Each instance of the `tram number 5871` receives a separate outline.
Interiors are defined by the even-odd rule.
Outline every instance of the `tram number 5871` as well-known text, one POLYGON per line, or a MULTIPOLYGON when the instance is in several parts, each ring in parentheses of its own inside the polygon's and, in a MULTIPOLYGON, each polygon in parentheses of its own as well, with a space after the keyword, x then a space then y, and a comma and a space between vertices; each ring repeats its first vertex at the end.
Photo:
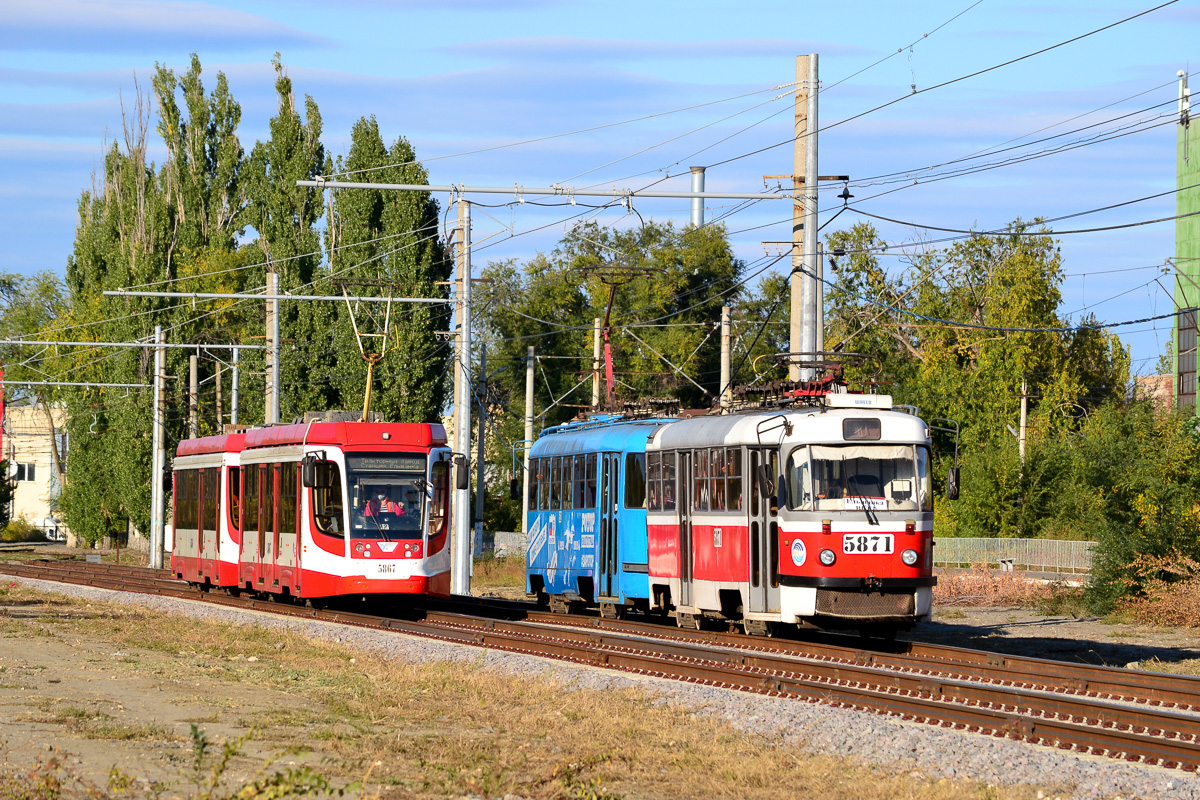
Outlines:
POLYGON ((843 554, 860 554, 871 553, 888 554, 894 552, 894 536, 890 534, 858 534, 843 536, 843 554))

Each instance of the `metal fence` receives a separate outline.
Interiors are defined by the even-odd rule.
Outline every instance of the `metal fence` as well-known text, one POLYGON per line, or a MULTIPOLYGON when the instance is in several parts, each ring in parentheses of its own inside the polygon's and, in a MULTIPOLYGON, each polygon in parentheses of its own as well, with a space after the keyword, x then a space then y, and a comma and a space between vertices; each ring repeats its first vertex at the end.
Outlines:
POLYGON ((1090 573, 1095 542, 1039 539, 935 537, 934 565, 967 567, 981 565, 999 569, 1020 569, 1039 572, 1062 573, 1090 573))

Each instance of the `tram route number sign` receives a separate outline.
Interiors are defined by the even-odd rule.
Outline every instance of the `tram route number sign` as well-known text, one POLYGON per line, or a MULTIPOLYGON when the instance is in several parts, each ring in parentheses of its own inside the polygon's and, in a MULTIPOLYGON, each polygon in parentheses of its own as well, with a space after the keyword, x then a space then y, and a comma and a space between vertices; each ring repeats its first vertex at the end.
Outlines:
POLYGON ((843 553, 848 555, 865 554, 888 554, 894 552, 894 534, 848 534, 843 537, 843 553))
POLYGON ((392 471, 425 472, 425 458, 420 456, 355 456, 347 455, 346 460, 348 469, 359 471, 392 471))

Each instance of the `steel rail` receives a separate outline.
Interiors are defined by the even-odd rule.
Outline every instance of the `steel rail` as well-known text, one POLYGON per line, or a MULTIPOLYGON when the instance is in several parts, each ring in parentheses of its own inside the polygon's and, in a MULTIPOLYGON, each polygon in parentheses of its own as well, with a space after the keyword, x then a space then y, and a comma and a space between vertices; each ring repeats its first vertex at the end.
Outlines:
MULTIPOLYGON (((850 646, 810 640, 771 639, 729 632, 684 630, 650 622, 626 620, 617 621, 582 615, 564 615, 530 609, 530 604, 481 598, 455 598, 425 602, 428 608, 456 609, 461 613, 511 612, 528 621, 565 627, 579 627, 660 638, 686 640, 758 652, 779 652, 802 658, 877 667, 944 678, 985 682, 1012 687, 1073 694, 1102 699, 1200 712, 1200 678, 1087 664, 1078 664, 916 642, 895 643, 906 650, 899 652, 866 648, 861 641, 850 646)), ((169 571, 122 565, 88 564, 88 569, 120 570, 135 574, 151 574, 163 579, 172 579, 169 571)))
MULTIPOLYGON (((1077 700, 1022 690, 1002 690, 950 680, 932 681, 876 668, 804 664, 784 656, 731 654, 723 649, 677 642, 649 642, 612 633, 580 631, 574 636, 563 636, 568 630, 558 626, 454 616, 453 622, 412 621, 357 613, 323 611, 208 593, 169 580, 108 576, 115 589, 134 583, 155 593, 360 626, 395 631, 665 677, 880 712, 902 718, 1117 757, 1195 770, 1200 764, 1197 734, 1200 719, 1157 709, 1143 709, 1077 700)), ((42 577, 57 570, 6 564, 0 570, 42 577)), ((103 583, 106 577, 58 570, 67 582, 103 583)))

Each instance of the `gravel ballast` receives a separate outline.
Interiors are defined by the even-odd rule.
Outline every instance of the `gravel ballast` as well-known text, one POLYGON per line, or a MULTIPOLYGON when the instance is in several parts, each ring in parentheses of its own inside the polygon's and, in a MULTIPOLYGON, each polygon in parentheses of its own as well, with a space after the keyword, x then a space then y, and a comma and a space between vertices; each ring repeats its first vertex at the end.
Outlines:
POLYGON ((594 689, 637 686, 658 696, 661 702, 680 705, 696 712, 722 718, 742 729, 809 752, 853 758, 892 769, 908 769, 929 777, 979 781, 988 784, 1074 785, 1076 798, 1144 797, 1200 799, 1200 777, 1190 773, 1070 753, 1004 739, 905 722, 872 713, 648 677, 561 662, 533 656, 461 645, 420 637, 226 607, 192 601, 22 578, 11 578, 29 587, 90 600, 112 602, 200 619, 281 629, 418 663, 449 660, 479 664, 482 668, 524 679, 537 678, 557 681, 571 687, 594 689))

